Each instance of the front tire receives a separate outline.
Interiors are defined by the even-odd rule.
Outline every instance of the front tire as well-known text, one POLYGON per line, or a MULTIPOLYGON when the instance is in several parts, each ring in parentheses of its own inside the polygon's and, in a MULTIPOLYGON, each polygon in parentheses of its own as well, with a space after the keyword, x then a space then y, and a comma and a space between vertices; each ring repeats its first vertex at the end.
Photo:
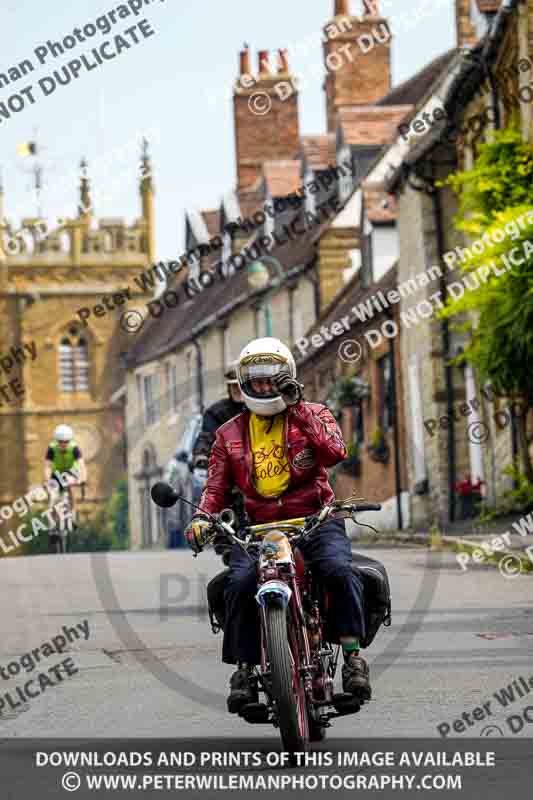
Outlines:
POLYGON ((277 605, 271 605, 266 608, 266 642, 272 677, 272 692, 277 702, 280 732, 284 748, 290 753, 306 751, 309 745, 309 727, 304 687, 289 645, 286 609, 277 605))

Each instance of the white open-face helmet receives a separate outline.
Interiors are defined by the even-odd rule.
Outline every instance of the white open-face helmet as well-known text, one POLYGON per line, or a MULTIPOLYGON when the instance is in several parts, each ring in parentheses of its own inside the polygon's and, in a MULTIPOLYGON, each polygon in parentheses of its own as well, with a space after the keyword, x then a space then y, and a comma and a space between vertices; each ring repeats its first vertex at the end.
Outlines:
POLYGON ((67 425, 62 424, 62 425, 57 426, 54 432, 54 439, 59 442, 70 442, 73 438, 73 432, 71 428, 67 425))
POLYGON ((272 416, 285 410, 287 406, 282 396, 278 393, 267 395, 254 392, 251 385, 251 379, 273 379, 284 373, 296 379, 296 365, 290 349, 279 340, 271 337, 266 337, 254 340, 244 347, 239 356, 237 375, 244 401, 249 410, 261 416, 272 416))
POLYGON ((230 363, 225 371, 224 375, 227 386, 233 385, 237 385, 238 383, 237 373, 238 361, 234 361, 230 363))

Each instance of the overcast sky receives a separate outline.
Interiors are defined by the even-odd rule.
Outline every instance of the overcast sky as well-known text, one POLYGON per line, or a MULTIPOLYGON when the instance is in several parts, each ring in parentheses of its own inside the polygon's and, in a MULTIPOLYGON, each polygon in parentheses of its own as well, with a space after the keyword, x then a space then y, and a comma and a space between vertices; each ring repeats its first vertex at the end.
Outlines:
MULTIPOLYGON (((22 216, 36 213, 27 161, 16 154, 16 144, 36 138, 41 146, 46 188, 43 194, 43 210, 51 225, 63 214, 75 215, 77 199, 76 165, 84 155, 93 169, 97 216, 122 216, 130 223, 140 212, 137 185, 136 139, 148 131, 152 144, 156 191, 157 246, 159 258, 172 258, 183 250, 184 209, 217 207, 221 196, 235 185, 234 136, 231 91, 238 72, 238 52, 246 40, 254 53, 259 49, 288 48, 292 73, 301 76, 300 119, 302 134, 325 134, 325 105, 321 78, 312 76, 321 60, 321 29, 333 13, 334 0, 269 0, 268 4, 253 0, 195 0, 152 0, 137 17, 120 18, 107 35, 99 33, 56 59, 49 55, 41 66, 34 51, 64 37, 122 4, 107 0, 46 0, 3 0, 0 9, 0 74, 29 57, 36 70, 0 90, 0 104, 32 84, 35 104, 27 99, 25 108, 5 121, 0 115, 0 162, 5 190, 6 215, 18 223, 22 216), (138 43, 88 73, 84 68, 76 80, 45 97, 37 82, 80 54, 90 54, 92 48, 145 18, 156 34, 145 39, 137 27, 138 43), (314 34, 316 45, 291 57, 291 50, 314 34)), ((403 81, 455 44, 454 0, 380 0, 383 13, 390 18, 393 35, 393 85, 403 81), (422 8, 420 21, 413 17, 416 8, 422 8)), ((361 0, 351 0, 352 14, 360 14, 361 0)))

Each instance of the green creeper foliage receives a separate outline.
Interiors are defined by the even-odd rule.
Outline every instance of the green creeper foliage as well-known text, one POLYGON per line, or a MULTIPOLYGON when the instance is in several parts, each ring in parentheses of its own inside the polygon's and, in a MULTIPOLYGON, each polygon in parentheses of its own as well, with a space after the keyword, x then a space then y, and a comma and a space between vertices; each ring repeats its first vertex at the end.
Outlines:
POLYGON ((112 549, 128 549, 129 545, 128 498, 128 484, 127 479, 121 479, 117 483, 107 506, 106 513, 112 544, 112 549))
POLYGON ((480 255, 474 254, 460 266, 466 276, 464 282, 468 287, 458 300, 449 299, 441 316, 449 318, 472 311, 463 324, 454 326, 470 334, 470 339, 461 358, 475 364, 483 380, 488 380, 500 394, 526 396, 529 405, 533 404, 533 209, 522 206, 494 214, 494 222, 485 229, 489 235, 496 230, 508 232, 503 241, 486 248, 480 255), (503 260, 512 250, 515 260, 523 262, 508 269, 509 261, 503 260), (479 270, 485 266, 491 269, 488 279, 482 280, 479 270))
MULTIPOLYGON (((462 324, 455 327, 469 334, 469 341, 462 356, 457 361, 467 360, 476 367, 482 380, 491 382, 498 393, 523 399, 529 407, 533 407, 533 146, 522 140, 519 132, 513 127, 495 133, 492 142, 481 145, 477 159, 472 169, 449 177, 446 181, 459 195, 460 210, 456 225, 472 239, 478 239, 497 230, 506 232, 502 242, 488 244, 488 236, 482 255, 473 254, 460 265, 466 286, 473 286, 457 299, 448 298, 441 316, 447 318, 464 315, 462 324), (491 267, 490 275, 486 281, 478 280, 479 288, 475 287, 477 269, 491 267), (519 264, 510 264, 508 259, 511 250, 519 264)), ((533 470, 528 448, 526 414, 519 421, 519 441, 527 479, 533 482, 533 470)))
POLYGON ((523 140, 517 128, 513 126, 495 133, 493 142, 481 144, 479 148, 479 154, 472 169, 449 176, 443 185, 449 185, 460 198, 459 213, 456 222, 458 228, 475 238, 493 222, 496 213, 524 205, 533 206, 533 146, 523 140))

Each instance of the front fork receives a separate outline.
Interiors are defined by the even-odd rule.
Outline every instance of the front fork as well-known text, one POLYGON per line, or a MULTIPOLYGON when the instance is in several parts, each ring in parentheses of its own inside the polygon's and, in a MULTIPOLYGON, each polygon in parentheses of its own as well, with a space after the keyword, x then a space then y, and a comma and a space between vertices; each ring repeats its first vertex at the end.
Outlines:
MULTIPOLYGON (((312 656, 300 591, 295 573, 281 577, 278 571, 274 572, 271 568, 267 571, 260 571, 258 584, 260 589, 267 581, 281 581, 288 586, 291 592, 288 608, 290 622, 289 629, 291 652, 296 664, 296 668, 303 680, 304 691, 309 707, 313 707, 313 676, 318 667, 312 663, 312 656)), ((270 680, 269 657, 266 644, 266 607, 260 606, 261 622, 261 667, 258 678, 269 701, 269 705, 273 705, 273 698, 270 689, 270 680)))

